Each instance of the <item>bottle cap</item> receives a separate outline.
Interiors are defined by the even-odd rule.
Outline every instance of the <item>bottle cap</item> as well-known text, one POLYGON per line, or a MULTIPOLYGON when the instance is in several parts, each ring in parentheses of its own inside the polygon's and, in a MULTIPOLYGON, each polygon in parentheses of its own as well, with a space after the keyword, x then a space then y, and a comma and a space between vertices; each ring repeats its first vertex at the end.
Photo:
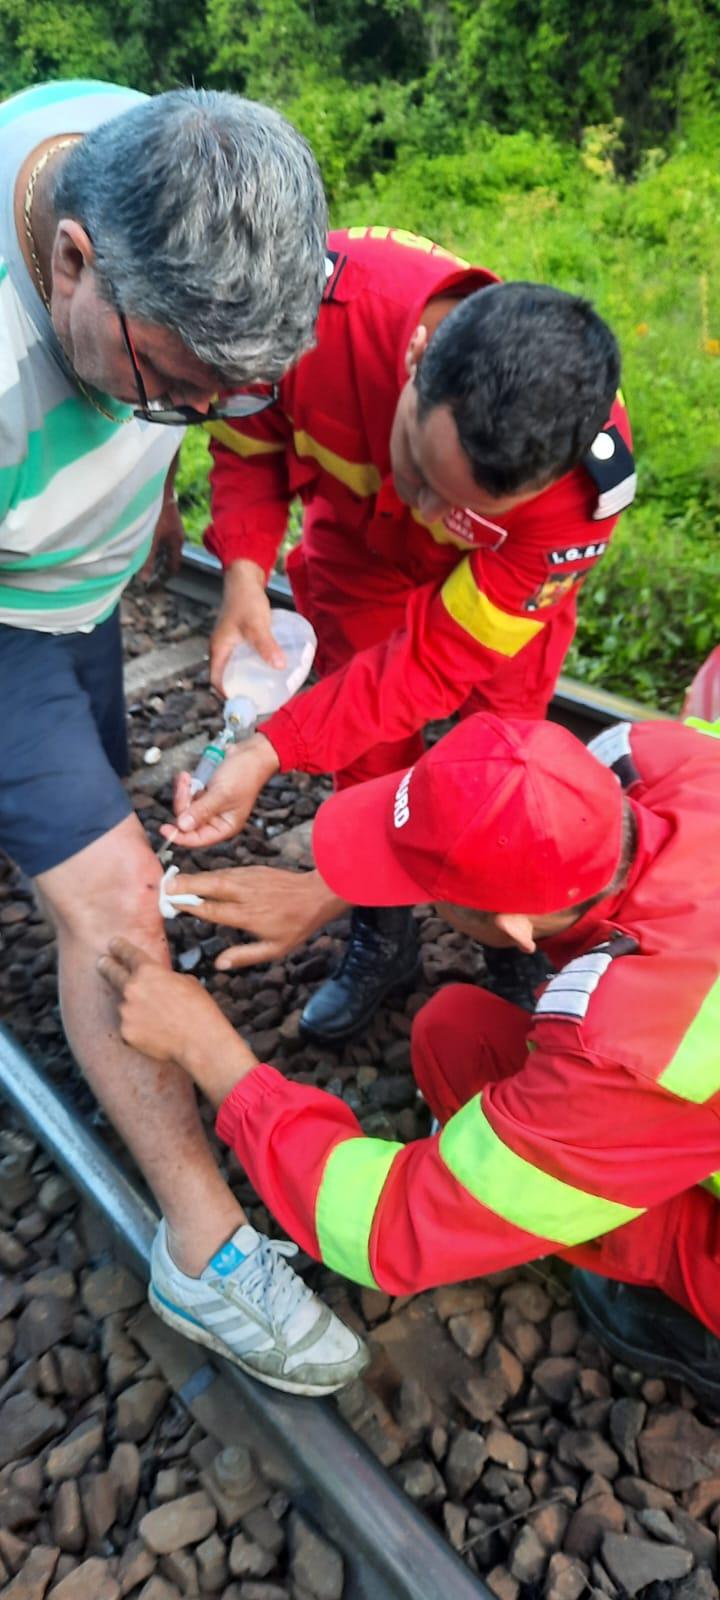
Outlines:
POLYGON ((238 695, 227 700, 224 708, 225 724, 239 729, 246 730, 254 727, 258 714, 256 705, 248 696, 238 695))

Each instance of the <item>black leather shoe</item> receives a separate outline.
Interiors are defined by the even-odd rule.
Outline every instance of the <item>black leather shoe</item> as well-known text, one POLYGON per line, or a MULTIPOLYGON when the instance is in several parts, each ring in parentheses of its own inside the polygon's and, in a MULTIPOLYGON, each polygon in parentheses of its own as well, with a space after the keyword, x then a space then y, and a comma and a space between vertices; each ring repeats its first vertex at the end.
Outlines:
POLYGON ((625 1285, 581 1269, 574 1269, 571 1276, 571 1288, 580 1310, 596 1337, 623 1363, 653 1376, 680 1379, 702 1399, 715 1408, 720 1408, 720 1340, 684 1309, 656 1289, 625 1285))
POLYGON ((368 1024, 381 1001, 391 990, 414 980, 418 966, 418 942, 414 920, 407 907, 395 908, 353 908, 350 938, 342 961, 331 977, 316 990, 307 1003, 300 1018, 299 1030, 302 1038, 322 1044, 342 1045, 368 1024))
POLYGON ((554 970, 544 953, 537 949, 531 956, 516 948, 498 948, 482 946, 487 976, 485 984, 488 990, 500 998, 530 1012, 534 1011, 537 998, 537 990, 546 983, 554 970))

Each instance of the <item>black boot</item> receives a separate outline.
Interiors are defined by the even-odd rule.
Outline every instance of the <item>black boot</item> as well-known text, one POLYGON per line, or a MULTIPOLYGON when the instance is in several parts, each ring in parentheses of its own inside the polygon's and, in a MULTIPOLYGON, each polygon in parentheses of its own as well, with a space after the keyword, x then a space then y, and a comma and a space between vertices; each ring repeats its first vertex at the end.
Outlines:
POLYGON ((322 1044, 341 1045, 367 1025, 384 996, 394 988, 413 981, 418 968, 418 943, 414 920, 408 907, 394 908, 353 908, 350 938, 342 961, 332 976, 317 989, 306 1004, 300 1020, 300 1033, 303 1038, 322 1044))
POLYGON ((542 951, 536 950, 531 956, 517 948, 498 948, 482 946, 487 976, 485 985, 491 993, 529 1012, 534 1012, 537 998, 537 990, 546 983, 554 970, 542 951))
POLYGON ((599 1341, 626 1365, 654 1376, 680 1379, 703 1400, 714 1408, 720 1408, 720 1340, 683 1308, 655 1289, 625 1285, 581 1269, 573 1269, 571 1287, 582 1314, 599 1341))

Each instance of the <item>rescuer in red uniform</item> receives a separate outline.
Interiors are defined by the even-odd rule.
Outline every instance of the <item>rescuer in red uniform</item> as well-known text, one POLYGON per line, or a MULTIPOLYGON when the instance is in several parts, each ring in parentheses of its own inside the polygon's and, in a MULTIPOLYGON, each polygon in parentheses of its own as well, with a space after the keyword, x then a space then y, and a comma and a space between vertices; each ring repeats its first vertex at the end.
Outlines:
MULTIPOLYGON (((281 381, 278 403, 252 418, 213 429, 212 526, 206 540, 226 568, 225 600, 212 644, 212 677, 218 688, 228 651, 243 636, 270 658, 273 652, 265 585, 286 528, 290 501, 298 494, 304 506, 303 539, 287 560, 297 605, 317 629, 322 683, 273 716, 242 752, 246 815, 262 783, 275 770, 332 771, 339 790, 410 763, 423 752, 423 724, 463 707, 542 719, 573 634, 577 589, 607 546, 619 510, 631 500, 635 481, 625 409, 617 397, 619 358, 613 334, 585 301, 543 285, 503 284, 414 234, 383 228, 356 228, 329 235, 328 283, 319 316, 316 347, 281 381)), ((322 1042, 341 1042, 366 1024, 383 993, 414 974, 417 955, 412 922, 404 909, 380 907, 353 913, 351 941, 340 970, 312 996, 301 1021, 304 1034, 322 1042)), ((192 809, 196 822, 224 803, 219 780, 192 809)), ((200 844, 224 835, 214 827, 186 840, 200 844)))
POLYGON ((720 1058, 720 738, 673 723, 623 724, 596 739, 592 754, 559 727, 479 715, 464 721, 414 767, 336 795, 321 808, 313 830, 317 872, 294 874, 259 868, 186 876, 177 883, 204 896, 194 914, 251 930, 263 940, 264 959, 282 956, 299 936, 337 914, 339 901, 433 902, 454 926, 487 943, 533 948, 538 939, 559 970, 542 992, 533 1017, 471 984, 442 987, 415 1020, 412 1041, 413 1072, 443 1131, 405 1146, 364 1136, 354 1113, 339 1097, 293 1082, 257 1060, 197 981, 168 973, 125 941, 116 941, 103 970, 119 991, 123 1035, 134 1048, 183 1064, 219 1107, 218 1132, 233 1148, 266 1205, 305 1250, 358 1281, 397 1295, 489 1273, 553 1252, 576 1264, 575 1289, 593 1328, 629 1364, 683 1377, 716 1405, 720 1402, 720 1058))

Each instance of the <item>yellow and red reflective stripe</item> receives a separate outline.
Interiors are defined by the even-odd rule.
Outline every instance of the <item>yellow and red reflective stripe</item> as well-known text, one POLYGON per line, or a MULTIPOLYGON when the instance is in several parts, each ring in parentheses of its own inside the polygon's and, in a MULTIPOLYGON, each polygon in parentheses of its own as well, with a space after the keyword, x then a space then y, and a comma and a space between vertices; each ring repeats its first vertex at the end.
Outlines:
POLYGON ((366 1286, 378 1287, 370 1267, 369 1246, 375 1212, 393 1162, 404 1146, 399 1143, 359 1136, 338 1142, 332 1150, 325 1167, 316 1202, 315 1226, 322 1260, 336 1271, 366 1286))
POLYGON ((705 1103, 720 1091, 720 978, 718 978, 708 992, 668 1065, 658 1079, 660 1086, 681 1099, 697 1104, 705 1103))
POLYGON ((440 1137, 439 1148, 441 1158, 452 1174, 477 1201, 510 1224, 560 1246, 571 1247, 625 1224, 641 1214, 644 1208, 634 1208, 579 1188, 542 1170, 513 1151, 496 1133, 483 1110, 482 1096, 478 1095, 465 1105, 447 1124, 440 1137))
POLYGON ((377 467, 371 462, 353 462, 342 456, 325 445, 304 430, 296 429, 293 436, 296 451, 299 456, 311 456, 331 475, 359 496, 366 497, 377 493, 381 485, 382 479, 377 467))
POLYGON ((445 608, 454 621, 478 642, 504 656, 515 657, 543 628, 543 621, 506 612, 492 602, 477 586, 469 556, 455 567, 443 586, 441 596, 445 608))
POLYGON ((234 453, 246 457, 257 455, 283 452, 286 447, 283 442, 266 440, 242 433, 223 420, 205 423, 204 430, 234 453))

